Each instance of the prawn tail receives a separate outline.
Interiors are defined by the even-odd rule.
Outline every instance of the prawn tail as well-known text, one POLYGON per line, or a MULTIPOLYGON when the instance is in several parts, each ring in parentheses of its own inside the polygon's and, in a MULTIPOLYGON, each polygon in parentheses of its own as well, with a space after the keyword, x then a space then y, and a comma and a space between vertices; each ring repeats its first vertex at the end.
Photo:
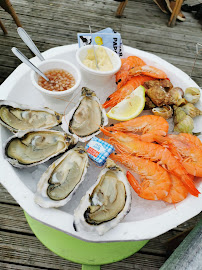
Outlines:
POLYGON ((187 189, 190 193, 191 194, 194 196, 198 197, 198 196, 200 193, 195 186, 195 185, 192 179, 187 175, 186 176, 182 176, 181 179, 183 183, 187 189))
POLYGON ((133 175, 128 171, 127 170, 126 176, 131 186, 138 195, 140 194, 141 188, 140 184, 139 183, 133 175))

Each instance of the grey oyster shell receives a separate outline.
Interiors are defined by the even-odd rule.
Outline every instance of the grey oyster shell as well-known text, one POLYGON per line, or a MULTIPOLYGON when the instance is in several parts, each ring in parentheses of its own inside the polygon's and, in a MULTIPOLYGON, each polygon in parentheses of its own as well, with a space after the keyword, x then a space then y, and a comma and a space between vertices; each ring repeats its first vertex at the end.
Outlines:
POLYGON ((53 162, 43 174, 37 186, 37 192, 35 196, 35 202, 41 206, 45 208, 56 207, 60 207, 66 204, 72 197, 78 187, 84 179, 85 175, 87 171, 88 161, 88 154, 83 146, 78 146, 68 151, 60 158, 53 162))
POLYGON ((96 135, 100 133, 99 127, 104 126, 108 124, 108 119, 105 111, 102 107, 99 100, 96 96, 95 92, 83 86, 81 97, 77 105, 66 115, 62 119, 62 128, 67 134, 71 134, 81 142, 85 142, 89 140, 96 135))
POLYGON ((95 184, 89 189, 81 200, 79 205, 74 212, 74 227, 76 231, 81 231, 94 232, 100 235, 102 235, 108 231, 116 226, 125 216, 130 211, 131 203, 131 195, 130 186, 124 173, 112 160, 108 158, 106 167, 101 171, 95 184))
POLYGON ((11 101, 5 100, 0 100, 0 123, 14 133, 21 131, 37 129, 43 128, 47 129, 52 128, 60 124, 61 124, 62 119, 62 115, 48 108, 32 107, 25 105, 19 104, 11 101))
POLYGON ((17 133, 6 141, 4 148, 4 156, 7 161, 15 167, 22 168, 31 167, 45 162, 51 158, 56 156, 64 152, 75 145, 77 142, 75 138, 62 132, 52 130, 40 129, 39 130, 21 131, 17 133))

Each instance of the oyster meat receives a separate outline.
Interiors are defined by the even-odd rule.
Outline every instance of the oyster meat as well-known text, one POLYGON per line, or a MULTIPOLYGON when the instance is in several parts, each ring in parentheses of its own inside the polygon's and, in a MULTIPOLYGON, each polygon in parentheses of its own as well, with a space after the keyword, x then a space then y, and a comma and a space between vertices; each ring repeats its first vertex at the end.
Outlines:
POLYGON ((130 210, 131 202, 131 196, 130 187, 126 177, 122 170, 110 159, 108 157, 106 167, 101 172, 95 184, 90 188, 82 199, 79 205, 74 213, 74 227, 76 231, 82 231, 95 232, 102 235, 109 230, 116 226, 125 216, 130 210))
POLYGON ((18 167, 29 167, 37 165, 44 162, 57 155, 64 152, 69 148, 73 146, 77 143, 76 139, 62 132, 50 130, 42 129, 40 130, 34 130, 27 132, 21 131, 17 133, 13 136, 9 138, 5 145, 4 152, 5 157, 13 166, 18 167))
POLYGON ((37 186, 37 192, 35 196, 35 202, 42 207, 46 208, 55 207, 59 207, 65 205, 71 198, 78 187, 84 179, 84 177, 87 171, 88 159, 88 154, 83 146, 79 146, 70 150, 66 153, 60 158, 51 164, 47 170, 43 174, 37 186))
POLYGON ((81 97, 79 103, 66 115, 62 119, 62 129, 68 134, 70 134, 77 138, 81 141, 84 142, 91 139, 94 136, 100 133, 99 127, 104 126, 108 124, 108 119, 106 115, 105 111, 102 107, 99 100, 96 96, 95 92, 83 86, 81 97))
POLYGON ((0 123, 4 126, 6 127, 14 133, 15 133, 22 130, 22 131, 42 128, 47 128, 47 129, 51 128, 60 124, 62 119, 62 115, 48 108, 32 108, 27 105, 17 104, 17 103, 5 100, 1 100, 0 103, 0 123))

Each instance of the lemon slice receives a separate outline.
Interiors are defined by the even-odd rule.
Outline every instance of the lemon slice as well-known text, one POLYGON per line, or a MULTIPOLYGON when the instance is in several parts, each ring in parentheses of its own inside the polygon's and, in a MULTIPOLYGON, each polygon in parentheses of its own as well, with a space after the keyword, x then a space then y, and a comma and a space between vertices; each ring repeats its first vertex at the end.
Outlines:
POLYGON ((140 114, 144 108, 145 104, 145 88, 142 86, 140 86, 137 88, 129 95, 119 103, 110 110, 107 114, 107 115, 109 118, 121 121, 124 121, 132 119, 140 114))

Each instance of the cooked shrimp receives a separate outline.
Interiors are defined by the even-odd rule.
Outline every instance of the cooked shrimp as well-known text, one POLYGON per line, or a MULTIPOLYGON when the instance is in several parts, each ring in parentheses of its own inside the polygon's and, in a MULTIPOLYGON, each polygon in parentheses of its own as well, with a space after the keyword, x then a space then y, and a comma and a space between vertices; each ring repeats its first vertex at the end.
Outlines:
POLYGON ((129 56, 129 57, 125 59, 121 59, 122 64, 120 69, 117 73, 116 75, 116 79, 117 89, 118 89, 124 85, 127 81, 131 79, 131 75, 130 77, 129 74, 128 75, 130 69, 135 66, 140 66, 145 65, 145 62, 138 57, 136 56, 129 56))
POLYGON ((141 197, 145 199, 152 200, 161 200, 168 196, 170 189, 171 185, 171 181, 169 175, 166 170, 159 165, 149 160, 133 156, 122 154, 111 154, 110 156, 113 160, 121 163, 141 176, 142 182, 140 185, 137 180, 132 178, 134 176, 128 172, 127 177, 131 185, 137 194, 141 197))
POLYGON ((189 174, 199 177, 202 177, 202 154, 201 145, 197 139, 193 140, 193 142, 189 139, 192 138, 185 135, 175 135, 171 134, 165 137, 154 135, 155 141, 161 144, 166 145, 171 152, 179 159, 183 166, 189 174))
POLYGON ((143 137, 141 138, 147 137, 147 134, 157 134, 164 135, 164 137, 167 133, 169 128, 169 124, 168 123, 163 117, 154 115, 145 115, 143 116, 137 117, 131 120, 125 122, 121 122, 112 126, 106 128, 106 130, 111 131, 120 131, 124 132, 141 133, 146 135, 140 137, 143 137))
POLYGON ((110 137, 108 141, 115 146, 118 151, 123 152, 130 154, 139 156, 150 160, 156 162, 160 164, 170 172, 174 174, 179 177, 185 186, 192 195, 197 196, 200 192, 196 188, 193 181, 189 176, 187 172, 179 161, 173 156, 169 150, 162 146, 154 143, 146 142, 138 140, 133 134, 126 134, 122 132, 110 132, 104 128, 99 129, 106 135, 110 137))
POLYGON ((113 93, 107 98, 105 103, 103 104, 103 108, 113 107, 118 103, 123 100, 126 96, 131 94, 135 89, 145 82, 152 79, 151 77, 147 76, 137 76, 131 79, 132 80, 127 81, 127 83, 119 89, 113 93))
POLYGON ((179 139, 183 141, 187 141, 194 144, 197 148, 198 146, 202 151, 202 143, 201 141, 198 137, 191 134, 185 133, 181 133, 179 134, 178 135, 178 139, 179 139))
POLYGON ((130 76, 145 75, 150 76, 154 78, 162 79, 166 79, 167 77, 166 73, 159 69, 154 67, 145 65, 145 66, 134 67, 130 69, 129 74, 130 76))
MULTIPOLYGON (((180 179, 176 176, 170 173, 171 185, 168 195, 165 197, 161 199, 169 203, 177 203, 183 200, 187 197, 188 193, 187 189, 185 188, 180 179)), ((147 184, 145 189, 145 185, 142 185, 144 182, 140 185, 133 175, 129 172, 128 171, 126 175, 129 182, 133 188, 140 197, 142 197, 141 194, 143 192, 147 189, 151 187, 149 185, 148 187, 147 181, 145 184, 147 184)), ((159 187, 155 181, 154 182, 155 186, 152 188, 155 190, 156 185, 157 186, 156 190, 156 192, 159 191, 159 187)), ((142 198, 148 199, 148 194, 142 198)))
POLYGON ((171 187, 167 197, 163 198, 163 201, 165 201, 169 203, 177 203, 183 200, 187 197, 188 193, 188 191, 184 185, 179 177, 175 175, 170 173, 171 183, 171 187))

